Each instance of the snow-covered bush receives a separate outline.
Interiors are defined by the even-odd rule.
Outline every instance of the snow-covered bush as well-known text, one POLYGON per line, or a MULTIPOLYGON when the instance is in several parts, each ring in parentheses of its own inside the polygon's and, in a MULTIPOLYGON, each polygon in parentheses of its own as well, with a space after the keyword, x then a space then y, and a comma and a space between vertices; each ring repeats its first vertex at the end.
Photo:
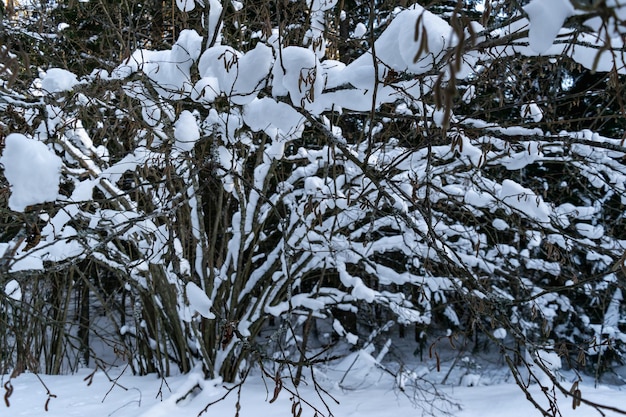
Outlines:
MULTIPOLYGON (((454 334, 497 345, 515 373, 525 354, 551 348, 571 367, 583 369, 591 361, 606 371, 626 350, 622 298, 625 241, 622 233, 626 178, 623 120, 619 119, 625 67, 620 54, 623 7, 605 2, 604 24, 560 1, 534 0, 523 10, 484 9, 411 6, 391 8, 373 1, 384 13, 338 10, 337 2, 311 0, 274 6, 212 0, 204 3, 178 2, 177 22, 160 23, 161 38, 153 33, 113 65, 89 51, 89 63, 104 67, 78 74, 54 67, 42 68, 38 78, 14 84, 11 71, 0 72, 0 130, 5 137, 3 219, 12 224, 1 236, 3 286, 25 294, 19 301, 7 290, 1 299, 3 319, 14 324, 18 305, 25 309, 40 284, 42 299, 62 325, 42 332, 61 332, 76 343, 56 344, 89 360, 95 321, 89 310, 101 309, 107 318, 97 322, 113 332, 106 340, 138 372, 186 372, 200 362, 207 376, 235 380, 256 362, 296 368, 296 382, 302 378, 302 369, 324 359, 317 354, 335 341, 360 348, 365 336, 390 321, 424 332, 432 343, 438 336, 454 334), (576 83, 593 72, 614 96, 576 83), (540 8, 555 8, 554 19, 545 24, 540 8), (38 276, 72 276, 68 281, 36 281, 38 276), (293 16, 281 7, 307 10, 293 16), (68 303, 74 293, 81 302, 68 303)), ((45 349, 25 348, 34 359, 49 361, 45 349)), ((77 72, 80 61, 73 57, 69 66, 77 72)))

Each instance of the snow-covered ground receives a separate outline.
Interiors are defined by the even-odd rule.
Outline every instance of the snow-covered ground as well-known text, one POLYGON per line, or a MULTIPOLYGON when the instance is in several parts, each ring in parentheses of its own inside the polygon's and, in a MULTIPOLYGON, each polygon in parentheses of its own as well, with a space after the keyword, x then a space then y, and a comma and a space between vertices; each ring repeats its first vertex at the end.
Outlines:
MULTIPOLYGON (((240 417, 291 416, 296 402, 295 411, 302 407, 302 416, 315 416, 315 411, 307 402, 318 408, 318 415, 330 415, 324 401, 336 417, 412 416, 432 413, 436 416, 448 415, 462 417, 524 417, 541 415, 525 397, 521 390, 507 378, 504 370, 485 371, 468 380, 479 383, 475 386, 461 386, 459 377, 462 367, 457 366, 445 385, 423 385, 432 393, 435 389, 446 401, 437 400, 430 394, 405 386, 403 391, 399 390, 392 377, 369 361, 359 359, 353 367, 357 353, 334 365, 318 369, 316 380, 328 394, 321 393, 322 401, 311 384, 301 384, 299 391, 302 400, 294 400, 287 382, 273 402, 276 384, 268 378, 262 378, 260 370, 252 371, 240 392, 240 417)), ((8 409, 5 403, 0 406, 0 415, 29 417, 45 415, 51 417, 87 416, 92 417, 123 417, 138 416, 153 417, 198 416, 208 404, 215 402, 203 416, 236 416, 238 389, 233 389, 224 401, 217 401, 228 392, 220 382, 204 380, 199 372, 163 379, 153 376, 136 377, 122 367, 102 372, 85 369, 72 376, 53 376, 25 373, 12 380, 13 393, 6 399, 11 403, 8 409), (193 389, 197 384, 201 389, 193 389)), ((604 385, 594 388, 590 379, 580 384, 582 395, 591 401, 624 409, 626 405, 626 387, 604 385)), ((584 405, 573 410, 571 399, 558 395, 558 403, 563 417, 587 417, 601 414, 584 405)), ((440 382, 448 372, 445 366, 438 372, 422 365, 415 370, 424 373, 429 381, 440 382)), ((530 386, 530 391, 537 399, 542 397, 539 386, 530 386)), ((606 410, 606 416, 616 416, 620 414, 606 410)), ((575 377, 564 373, 563 378, 575 377)), ((3 385, 9 380, 4 376, 3 385)))

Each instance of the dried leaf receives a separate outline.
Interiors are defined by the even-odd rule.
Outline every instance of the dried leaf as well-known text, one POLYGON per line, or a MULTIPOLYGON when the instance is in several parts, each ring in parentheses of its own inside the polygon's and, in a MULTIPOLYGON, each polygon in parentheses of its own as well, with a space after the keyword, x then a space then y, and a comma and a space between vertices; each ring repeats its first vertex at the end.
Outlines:
POLYGON ((423 12, 418 18, 416 21, 414 36, 414 40, 416 43, 419 39, 419 32, 421 24, 421 23, 423 16, 423 12))
MULTIPOLYGON (((577 389, 574 389, 573 394, 572 407, 574 410, 581 405, 582 399, 582 394, 580 389, 576 388, 577 389)), ((578 382, 573 383, 576 387, 578 386, 578 382)))
POLYGON ((450 345, 452 349, 456 350, 456 346, 454 342, 454 340, 456 336, 455 335, 451 335, 453 336, 448 337, 450 345))
POLYGON ((278 397, 283 385, 282 381, 278 375, 276 377, 276 384, 274 390, 273 396, 269 403, 273 403, 278 397))
POLYGON ((303 409, 299 401, 292 403, 292 413, 293 417, 300 417, 302 413, 303 409))
POLYGON ((7 408, 11 406, 10 405, 9 399, 13 392, 13 387, 10 380, 4 384, 4 387, 6 391, 4 397, 5 403, 7 407, 7 408))

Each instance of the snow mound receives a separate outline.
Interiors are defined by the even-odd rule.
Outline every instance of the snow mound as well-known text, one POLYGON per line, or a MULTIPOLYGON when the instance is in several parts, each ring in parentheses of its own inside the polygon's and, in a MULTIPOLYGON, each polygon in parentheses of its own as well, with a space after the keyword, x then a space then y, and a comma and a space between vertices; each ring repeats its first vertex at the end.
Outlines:
POLYGON ((217 46, 207 49, 202 55, 198 64, 198 68, 201 79, 196 83, 194 90, 199 101, 212 102, 219 95, 223 94, 229 97, 234 104, 243 105, 250 103, 256 96, 259 90, 265 87, 265 80, 268 76, 273 64, 273 56, 271 48, 259 42, 255 48, 244 54, 228 46, 217 46))
POLYGON ((276 141, 284 141, 296 139, 301 137, 304 127, 304 117, 290 106, 284 103, 276 101, 268 97, 256 99, 244 107, 243 118, 244 121, 254 132, 263 131, 271 138, 276 141))
POLYGON ((181 113, 178 119, 175 123, 174 128, 175 144, 176 148, 182 151, 191 151, 200 137, 199 129, 195 118, 191 112, 184 110, 181 113))
POLYGON ((520 212, 524 213, 529 217, 539 222, 545 223, 549 223, 551 210, 541 197, 537 195, 531 190, 522 186, 514 181, 508 179, 503 181, 501 189, 499 193, 499 198, 509 206, 514 208, 520 212))
POLYGON ((111 77, 115 79, 123 79, 138 71, 145 73, 153 82, 160 95, 173 100, 179 100, 188 96, 192 89, 190 69, 201 54, 202 38, 195 30, 186 29, 180 32, 179 37, 171 50, 154 51, 142 49, 135 51, 127 61, 113 70, 111 77))
MULTIPOLYGON (((447 49, 453 47, 456 43, 451 26, 447 22, 416 4, 412 9, 405 10, 398 14, 375 42, 376 60, 380 62, 378 73, 379 81, 383 80, 389 68, 397 72, 407 72, 415 74, 423 74, 432 70, 437 63, 443 58, 447 49)), ((364 54, 345 68, 344 78, 357 88, 371 88, 374 82, 374 70, 372 53, 364 54)))
POLYGON ((540 54, 545 52, 551 47, 563 24, 567 18, 574 15, 575 11, 569 0, 534 0, 522 8, 528 15, 530 22, 529 37, 529 41, 531 49, 540 54))
POLYGON ((71 91, 79 82, 76 75, 69 71, 59 68, 49 68, 41 80, 41 88, 44 92, 51 93, 57 93, 65 91, 71 91))
POLYGON ((7 136, 5 140, 5 148, 0 161, 4 168, 4 174, 11 187, 11 195, 9 199, 9 209, 22 213, 28 206, 57 200, 58 194, 62 163, 61 159, 49 150, 45 144, 29 138, 21 134, 14 133, 7 136))
POLYGON ((197 312, 204 317, 208 319, 214 319, 215 315, 209 311, 212 306, 212 302, 203 290, 199 286, 192 282, 188 282, 186 286, 186 293, 189 303, 191 309, 197 312))
POLYGON ((294 46, 289 46, 281 50, 277 58, 272 71, 274 81, 273 84, 272 95, 276 97, 288 95, 294 106, 305 108, 311 110, 317 97, 321 97, 324 84, 320 64, 314 52, 306 48, 294 46))
POLYGON ((182 11, 184 12, 188 12, 192 11, 195 7, 195 0, 176 0, 177 7, 182 11))
POLYGON ((22 293, 21 288, 19 284, 16 280, 10 280, 5 286, 4 293, 10 298, 17 301, 21 301, 22 297, 22 293))

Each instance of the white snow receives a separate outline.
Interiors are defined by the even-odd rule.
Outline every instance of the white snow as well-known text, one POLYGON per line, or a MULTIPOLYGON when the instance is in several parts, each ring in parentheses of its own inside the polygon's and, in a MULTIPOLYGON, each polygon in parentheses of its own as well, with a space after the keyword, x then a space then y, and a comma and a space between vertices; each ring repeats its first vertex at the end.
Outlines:
POLYGON ((4 290, 5 294, 10 298, 17 301, 21 301, 22 297, 22 293, 21 288, 19 284, 16 280, 12 279, 6 283, 4 290))
POLYGON ((604 228, 601 226, 594 226, 590 224, 586 223, 577 223, 575 226, 578 233, 585 237, 592 239, 597 239, 601 238, 604 234, 604 228))
POLYGON ((495 229, 502 231, 506 230, 510 227, 509 226, 507 222, 499 218, 497 218, 493 220, 492 224, 495 229))
POLYGON ((79 82, 76 75, 64 69, 58 68, 50 68, 45 73, 45 74, 41 80, 41 88, 44 92, 51 93, 56 93, 66 91, 71 91, 79 82))
POLYGON ((303 107, 307 109, 312 109, 316 98, 321 96, 324 85, 319 62, 317 57, 314 52, 306 48, 295 46, 289 46, 277 52, 277 55, 272 72, 273 77, 272 94, 276 97, 288 95, 293 105, 297 107, 303 107))
POLYGON ((503 181, 499 194, 499 198, 508 205, 536 220, 543 223, 549 223, 551 210, 541 197, 537 195, 531 190, 522 186, 514 181, 507 179, 503 181))
POLYGON ((219 96, 220 92, 219 80, 216 77, 206 76, 197 81, 193 89, 191 97, 193 101, 197 101, 203 104, 209 104, 215 101, 215 99, 219 96))
POLYGON ((228 46, 215 46, 208 49, 201 56, 198 64, 198 68, 201 78, 194 87, 196 94, 200 96, 204 95, 207 102, 212 102, 217 95, 223 94, 229 97, 233 103, 241 105, 251 102, 265 85, 273 63, 273 57, 271 48, 259 42, 256 47, 247 53, 243 54, 228 46))
MULTIPOLYGON (((209 48, 203 52, 198 62, 198 70, 201 80, 208 77, 216 80, 216 86, 219 92, 227 93, 231 92, 238 73, 238 62, 242 54, 231 47, 219 45, 209 48)), ((196 85, 196 90, 200 92, 200 88, 196 85)), ((211 81, 212 85, 215 81, 211 81)))
POLYGON ((192 11, 195 7, 195 0, 176 0, 176 4, 179 9, 184 12, 188 12, 192 11))
POLYGON ((241 56, 237 63, 237 76, 233 86, 231 99, 233 103, 241 105, 246 104, 253 100, 257 94, 265 85, 265 81, 269 74, 272 67, 273 61, 272 49, 262 43, 258 43, 255 48, 241 56))
POLYGON ((175 122, 174 127, 175 144, 176 148, 182 151, 191 151, 200 137, 200 132, 195 118, 193 114, 187 110, 181 111, 181 113, 177 121, 175 122))
POLYGON ((531 370, 537 377, 539 384, 549 387, 553 385, 551 380, 551 376, 560 379, 559 372, 562 367, 562 361, 560 356, 556 352, 539 349, 532 353, 527 351, 526 352, 525 356, 531 370), (546 370, 541 369, 541 367, 545 368, 546 370))
POLYGON ((307 0, 307 4, 310 8, 310 10, 314 12, 321 11, 325 11, 329 10, 334 7, 337 4, 338 0, 307 0))
POLYGON ((222 25, 221 18, 223 7, 220 0, 208 0, 208 20, 207 24, 208 32, 208 38, 211 42, 211 40, 215 39, 217 45, 221 42, 221 29, 222 25))
POLYGON ((304 129, 304 117, 286 103, 280 102, 268 97, 256 99, 244 107, 243 115, 243 119, 246 125, 250 127, 253 131, 264 131, 271 138, 276 141, 280 142, 300 138, 304 129))
POLYGON ((66 136, 76 144, 81 147, 88 149, 93 146, 93 142, 85 129, 81 120, 74 120, 73 126, 70 127, 67 131, 66 136))
POLYGON ((208 319, 214 319, 215 316, 210 310, 212 306, 212 302, 204 291, 196 284, 192 282, 188 282, 186 286, 186 293, 189 303, 191 310, 197 312, 204 317, 208 319))
POLYGON ((363 23, 359 22, 356 26, 353 34, 355 38, 360 38, 364 36, 367 32, 367 28, 363 23))
MULTIPOLYGON (((511 171, 494 181, 474 170, 460 182, 445 170, 449 161, 454 171, 493 164, 514 171, 550 157, 559 140, 551 137, 544 155, 538 138, 546 133, 518 126, 503 128, 477 120, 478 127, 495 134, 533 136, 528 142, 459 136, 456 148, 433 146, 432 153, 438 162, 428 174, 419 155, 402 158, 413 150, 393 149, 399 142, 389 139, 389 150, 368 154, 372 169, 395 168, 405 163, 412 171, 404 168, 388 189, 392 202, 369 196, 376 193, 360 167, 327 143, 319 149, 299 149, 292 160, 286 159, 285 144, 303 136, 305 121, 301 108, 316 116, 332 108, 338 115, 345 109, 367 111, 381 103, 394 103, 397 113, 443 127, 445 112, 416 103, 419 94, 429 94, 434 77, 409 77, 451 70, 443 60, 458 41, 449 23, 418 5, 392 13, 395 18, 376 22, 382 32, 372 48, 348 65, 325 58, 324 33, 327 13, 338 0, 307 0, 309 25, 301 47, 260 38, 255 48, 245 53, 221 43, 219 32, 222 3, 218 0, 175 0, 181 12, 191 12, 198 5, 204 7, 204 38, 194 31, 184 29, 170 51, 138 50, 112 73, 115 80, 143 71, 161 97, 157 97, 137 79, 123 84, 124 92, 139 102, 144 119, 156 136, 175 141, 172 161, 179 162, 209 130, 214 132, 216 169, 232 199, 230 239, 220 275, 225 282, 236 277, 228 270, 249 253, 262 266, 247 276, 239 300, 217 300, 221 303, 238 302, 251 295, 266 273, 277 282, 287 276, 286 243, 257 254, 251 242, 264 240, 253 222, 265 220, 271 207, 293 204, 292 224, 282 230, 299 252, 305 247, 313 254, 311 264, 322 261, 336 269, 345 288, 331 296, 302 293, 274 304, 259 299, 260 308, 238 322, 237 329, 246 337, 257 314, 281 315, 293 308, 320 314, 332 304, 356 301, 386 304, 400 323, 431 323, 430 300, 445 304, 447 293, 456 288, 453 277, 425 278, 379 266, 365 265, 378 275, 380 286, 421 283, 426 304, 413 305, 401 292, 390 293, 347 267, 376 254, 401 250, 413 257, 415 269, 420 269, 420 259, 441 256, 432 248, 425 248, 399 218, 381 226, 391 234, 364 243, 367 204, 353 209, 344 190, 371 204, 389 204, 404 215, 413 216, 411 204, 400 191, 419 199, 422 180, 434 177, 431 198, 462 200, 468 210, 480 215, 500 209, 549 226, 552 217, 566 227, 573 223, 579 238, 554 238, 563 249, 572 246, 571 240, 599 239, 598 245, 607 244, 604 227, 596 224, 599 209, 564 204, 553 210, 552 202, 545 203, 542 194, 507 178, 511 171), (285 200, 260 193, 273 181, 275 159, 293 164, 293 174, 279 175, 285 200), (200 109, 182 110, 168 101, 190 97, 200 109), (325 232, 352 226, 356 239, 325 232), (390 69, 400 73, 403 81, 386 85, 390 69), (342 172, 327 176, 319 172, 340 162, 342 172), (283 254, 280 270, 264 269, 283 254), (248 171, 255 176, 249 183, 241 180, 248 171), (162 133, 173 124, 173 139, 162 133)), ((84 384, 85 369, 76 376, 45 377, 54 393, 48 415, 137 416, 198 415, 205 405, 226 393, 221 380, 206 380, 198 368, 187 375, 168 378, 169 392, 154 376, 135 378, 125 375, 115 383, 102 372, 94 373, 94 385, 84 384), (179 401, 196 384, 200 390, 179 401), (161 388, 162 401, 154 398, 161 388)), ((324 387, 341 402, 330 402, 336 416, 414 415, 414 405, 403 391, 434 368, 433 362, 408 362, 409 369, 392 378, 381 362, 391 342, 375 357, 373 343, 347 331, 337 319, 332 329, 355 348, 363 339, 366 347, 335 363, 324 364, 314 370, 324 387)), ((19 134, 8 135, 1 163, 12 190, 8 206, 15 211, 58 198, 62 161, 43 143, 19 134)), ((487 235, 468 227, 439 222, 434 231, 453 238, 447 243, 436 240, 437 249, 454 256, 461 266, 493 273, 498 256, 542 273, 561 277, 563 264, 534 258, 533 251, 550 238, 534 224, 518 232, 517 247, 500 244, 484 256, 487 235), (473 249, 462 253, 462 244, 473 249)), ((440 375, 429 375, 437 389, 458 399, 463 409, 452 408, 452 416, 527 416, 535 411, 516 386, 468 371, 451 385, 440 385, 440 375)), ((138 153, 99 168, 91 159, 93 143, 80 119, 49 120, 50 127, 66 123, 57 140, 88 168, 93 178, 77 180, 71 201, 90 200, 94 188, 105 179, 114 184, 127 172, 144 164, 138 153)), ((528 16, 516 22, 516 30, 530 26, 529 47, 523 38, 505 54, 561 54, 564 47, 554 40, 569 33, 561 27, 574 10, 568 0, 532 0, 524 9, 528 16)), ((70 203, 48 222, 44 232, 64 242, 47 245, 45 254, 22 256, 10 270, 43 269, 43 261, 83 255, 78 231, 68 223, 79 210, 70 203)), ((243 390, 241 415, 295 415, 289 395, 282 393, 274 404, 268 404, 266 387, 255 368, 243 390)), ((606 43, 622 48, 624 42, 609 28, 606 36, 581 35, 579 43, 567 51, 582 66, 601 70, 615 66, 606 43)), ((16 377, 11 412, 26 417, 40 415, 47 393, 31 373, 16 377)), ((135 206, 128 210, 97 209, 89 227, 132 225, 130 236, 168 231, 144 218, 135 206)), ((213 296, 194 283, 179 283, 181 320, 212 319, 213 296)), ((72 90, 79 81, 75 74, 53 67, 42 76, 38 87, 52 94, 72 90)), ((561 377, 561 359, 552 349, 526 354, 549 368, 539 382, 550 385, 550 376, 561 377)), ((605 176, 590 166, 590 185, 623 191, 624 177, 616 174, 605 176)), ((201 242, 199 200, 192 183, 186 191, 192 215, 192 237, 201 242)), ((603 325, 616 330, 623 296, 618 288, 606 308, 603 325)), ((585 387, 585 394, 603 404, 621 400, 618 389, 585 387)), ((622 156, 576 143, 567 149, 573 155, 604 154, 608 167, 622 156)), ((543 317, 551 322, 564 303, 547 296, 538 297, 543 317)), ((180 274, 203 273, 203 246, 197 244, 194 271, 188 259, 180 258, 180 274)), ((528 101, 519 108, 521 118, 541 122, 544 113, 537 102, 528 101)), ((236 410, 234 394, 208 412, 228 416, 236 410)), ((22 300, 22 289, 15 279, 3 285, 7 298, 22 300)), ((137 247, 158 258, 160 240, 150 246, 137 237, 137 247)), ((611 258, 588 249, 587 260, 610 265, 611 258)), ((341 130, 322 115, 318 120, 343 142, 341 130)), ((479 57, 464 55, 461 74, 468 74, 479 57)), ((314 384, 303 384, 300 393, 318 403, 314 384)), ((461 322, 452 304, 442 312, 457 327, 461 322)), ((498 231, 511 229, 508 219, 494 218, 491 224, 498 231)), ((352 35, 356 38, 367 36, 369 28, 358 22, 352 35)), ((477 89, 470 85, 461 98, 466 103, 473 101, 477 89)), ((494 339, 507 340, 507 329, 493 326, 494 339)), ((387 222, 384 211, 374 206, 376 221, 387 222)), ((142 260, 131 269, 146 272, 148 261, 142 260)), ((182 240, 174 239, 174 251, 182 256, 182 240)), ((582 139, 610 142, 591 132, 582 139)), ((364 151, 355 146, 350 157, 362 158, 364 151)), ((189 183, 182 164, 173 168, 189 183)), ((431 236, 422 217, 414 220, 431 236)), ((241 10, 244 3, 232 1, 232 10, 241 10)), ((62 109, 49 105, 49 114, 62 113, 62 109)), ((531 386, 532 393, 541 398, 541 387, 531 386)), ((568 407, 562 408, 563 416, 575 415, 568 407)), ((485 57, 495 57, 497 48, 485 52, 485 57)), ((621 7, 613 18, 625 18, 621 7)), ((115 198, 119 190, 107 188, 115 198)), ((316 414, 308 408, 302 416, 316 414)), ((597 20, 584 22, 594 28, 597 20)))
MULTIPOLYGON (((121 367, 107 370, 106 374, 101 370, 82 369, 75 375, 62 376, 38 375, 24 373, 11 380, 13 391, 7 408, 4 400, 0 405, 0 412, 8 416, 35 417, 45 416, 52 417, 84 416, 97 417, 154 417, 197 416, 210 402, 216 402, 202 415, 231 416, 238 410, 239 417, 278 416, 292 416, 292 396, 283 389, 274 402, 270 403, 267 390, 273 391, 274 382, 262 379, 258 371, 253 371, 242 388, 239 407, 236 389, 222 401, 215 401, 226 394, 226 389, 232 384, 225 384, 219 379, 204 379, 201 371, 197 369, 188 374, 162 379, 155 375, 140 377, 131 375, 129 370, 121 367), (39 377, 54 396, 48 401, 47 392, 39 377), (186 396, 197 384, 200 389, 186 396)), ((432 405, 443 407, 455 417, 527 417, 540 415, 517 386, 509 382, 491 383, 490 378, 473 371, 467 379, 460 375, 445 386, 435 382, 437 390, 452 402, 447 404, 428 395, 419 384, 420 377, 440 382, 449 366, 444 362, 440 373, 419 364, 408 368, 399 381, 387 374, 373 356, 361 350, 348 356, 342 361, 319 369, 315 374, 318 382, 335 400, 324 397, 334 416, 384 417, 420 415, 432 405)), ((618 387, 601 386, 594 388, 592 380, 584 380, 579 385, 583 396, 591 401, 623 409, 623 391, 618 387)), ((557 391, 555 395, 563 417, 574 417, 599 415, 595 410, 583 404, 574 411, 571 406, 572 398, 557 391)), ((326 411, 312 384, 308 381, 298 387, 298 392, 308 401, 321 410, 326 411)), ((544 406, 548 405, 538 384, 528 386, 529 392, 544 406)), ((302 402, 302 417, 313 417, 315 412, 302 402)), ((616 417, 622 414, 605 410, 606 417, 616 417)), ((1 381, 9 381, 6 375, 1 381)), ((284 379, 285 387, 290 384, 284 379)))
POLYGON ((505 339, 507 335, 507 331, 503 328, 498 328, 493 332, 493 336, 498 339, 505 339))
POLYGON ((188 96, 192 90, 192 84, 190 71, 192 66, 201 54, 202 38, 195 30, 185 29, 180 34, 171 50, 154 51, 142 49, 136 51, 124 63, 113 70, 111 77, 115 79, 125 78, 138 71, 142 71, 154 82, 156 90, 164 97, 174 100, 179 100, 188 96))
POLYGON ((551 47, 563 24, 567 18, 574 15, 575 11, 569 0, 534 0, 522 8, 528 15, 530 22, 529 37, 530 47, 536 52, 540 54, 545 52, 551 47))
POLYGON ((522 105, 520 109, 521 116, 524 118, 529 118, 536 122, 541 121, 543 117, 543 113, 541 109, 535 102, 530 102, 532 103, 522 105))
POLYGON ((604 315, 603 324, 603 329, 611 329, 612 333, 619 330, 620 316, 620 309, 624 298, 621 289, 617 288, 614 293, 604 315))
POLYGON ((11 192, 9 200, 9 206, 13 211, 23 212, 28 206, 57 200, 58 195, 62 163, 61 159, 56 155, 43 143, 20 134, 14 133, 7 136, 5 140, 5 148, 0 159, 0 163, 4 168, 4 175, 10 184, 11 192))

